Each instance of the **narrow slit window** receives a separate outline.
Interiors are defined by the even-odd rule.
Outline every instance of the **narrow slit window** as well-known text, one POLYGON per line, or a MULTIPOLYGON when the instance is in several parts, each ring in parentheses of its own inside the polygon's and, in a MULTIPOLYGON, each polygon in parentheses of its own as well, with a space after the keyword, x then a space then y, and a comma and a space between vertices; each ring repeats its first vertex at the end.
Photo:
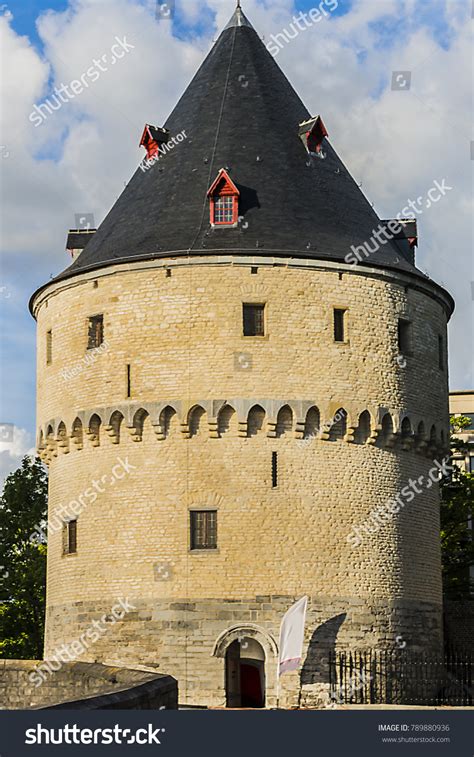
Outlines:
POLYGON ((46 334, 46 362, 49 366, 52 362, 52 330, 48 330, 46 334))
POLYGON ((278 453, 273 450, 272 455, 271 469, 272 475, 272 488, 277 488, 278 484, 278 453))
POLYGON ((346 315, 347 311, 344 309, 334 309, 334 338, 335 342, 346 342, 346 315))
POLYGON ((88 339, 88 349, 94 349, 101 346, 104 340, 104 327, 103 316, 102 314, 96 315, 89 318, 88 339))
POLYGON ((217 511, 205 510, 207 511, 190 511, 191 547, 192 550, 205 549, 217 549, 217 511))
POLYGON ((73 520, 66 523, 64 527, 65 531, 64 554, 73 554, 77 553, 77 520, 73 520))
POLYGON ((244 336, 265 336, 265 304, 255 304, 243 303, 243 326, 244 336))
POLYGON ((398 326, 398 345, 399 353, 405 355, 410 355, 412 352, 412 325, 411 321, 404 319, 399 319, 398 326))
POLYGON ((127 394, 126 393, 127 398, 131 398, 131 365, 127 363, 126 370, 126 382, 127 386, 126 390, 127 394))

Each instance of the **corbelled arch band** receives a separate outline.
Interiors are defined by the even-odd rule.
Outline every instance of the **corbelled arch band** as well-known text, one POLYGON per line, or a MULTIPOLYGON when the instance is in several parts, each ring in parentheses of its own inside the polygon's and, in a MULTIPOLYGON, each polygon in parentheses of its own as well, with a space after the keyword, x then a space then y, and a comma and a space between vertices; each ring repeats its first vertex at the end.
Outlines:
POLYGON ((396 412, 387 407, 359 407, 354 403, 316 403, 312 400, 278 400, 238 398, 229 400, 200 400, 185 404, 181 401, 170 401, 143 403, 126 403, 110 407, 99 407, 74 413, 67 417, 50 420, 39 429, 37 439, 38 454, 47 464, 60 454, 68 454, 72 449, 80 450, 86 445, 97 447, 105 443, 120 444, 125 430, 135 442, 142 442, 146 428, 152 429, 158 442, 178 436, 187 439, 205 436, 218 439, 228 436, 247 438, 262 434, 270 438, 293 438, 301 443, 342 441, 347 443, 373 445, 388 449, 398 448, 431 457, 446 453, 448 449, 449 433, 441 421, 405 411, 396 412))

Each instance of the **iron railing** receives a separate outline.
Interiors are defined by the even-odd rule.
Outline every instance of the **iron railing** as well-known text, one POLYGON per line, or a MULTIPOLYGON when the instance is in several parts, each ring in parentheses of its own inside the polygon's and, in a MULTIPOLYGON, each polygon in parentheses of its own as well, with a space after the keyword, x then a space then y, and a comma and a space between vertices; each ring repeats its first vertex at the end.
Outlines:
POLYGON ((472 656, 468 653, 448 649, 444 654, 436 656, 425 653, 410 652, 404 649, 399 650, 331 651, 329 657, 330 700, 336 704, 386 704, 474 706, 474 669, 472 656))

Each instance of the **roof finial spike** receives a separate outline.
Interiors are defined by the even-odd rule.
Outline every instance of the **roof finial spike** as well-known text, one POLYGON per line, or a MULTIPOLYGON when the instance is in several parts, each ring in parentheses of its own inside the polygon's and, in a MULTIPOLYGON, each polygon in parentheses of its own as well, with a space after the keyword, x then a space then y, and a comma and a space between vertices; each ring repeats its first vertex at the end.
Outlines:
POLYGON ((248 20, 245 15, 242 9, 241 0, 236 0, 237 2, 236 8, 232 17, 227 25, 224 30, 235 27, 241 27, 245 26, 248 27, 253 28, 248 20))

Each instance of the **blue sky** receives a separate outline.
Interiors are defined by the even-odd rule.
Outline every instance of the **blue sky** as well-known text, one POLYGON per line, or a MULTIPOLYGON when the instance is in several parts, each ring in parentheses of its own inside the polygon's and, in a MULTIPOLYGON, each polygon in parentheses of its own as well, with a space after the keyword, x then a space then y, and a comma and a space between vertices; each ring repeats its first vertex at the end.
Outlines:
MULTIPOLYGON (((147 119, 165 120, 233 8, 233 0, 178 0, 171 33, 142 20, 135 11, 140 0, 50 0, 12 0, 0 5, 0 14, 12 13, 7 34, 10 55, 18 55, 3 81, 0 189, 2 193, 0 301, 0 423, 10 422, 35 437, 35 324, 26 307, 31 293, 70 263, 64 249, 67 229, 75 226, 75 213, 94 212, 98 224, 116 199, 140 158, 136 134, 147 119), (59 81, 71 80, 97 50, 100 39, 120 32, 122 23, 135 29, 141 49, 112 83, 112 75, 77 103, 71 104, 35 132, 27 122, 33 104, 42 101, 59 81), (110 11, 110 24, 96 30, 87 13, 91 6, 110 11), (115 161, 103 161, 104 143, 113 133, 115 161)), ((472 388, 474 381, 472 361, 458 334, 472 322, 472 207, 471 174, 473 163, 468 160, 471 81, 465 35, 471 19, 471 0, 342 0, 325 25, 300 35, 277 60, 308 106, 324 114, 335 146, 383 218, 404 206, 408 197, 425 193, 435 179, 451 181, 456 189, 441 207, 420 222, 423 235, 418 255, 419 265, 452 291, 459 307, 451 328, 452 389, 472 388), (389 92, 392 70, 413 70, 413 92, 404 94, 389 92), (388 161, 397 144, 396 160, 388 161)), ((243 0, 243 7, 257 27, 268 35, 291 23, 292 14, 319 6, 321 0, 243 0)), ((154 18, 152 0, 142 0, 142 4, 154 18)))

